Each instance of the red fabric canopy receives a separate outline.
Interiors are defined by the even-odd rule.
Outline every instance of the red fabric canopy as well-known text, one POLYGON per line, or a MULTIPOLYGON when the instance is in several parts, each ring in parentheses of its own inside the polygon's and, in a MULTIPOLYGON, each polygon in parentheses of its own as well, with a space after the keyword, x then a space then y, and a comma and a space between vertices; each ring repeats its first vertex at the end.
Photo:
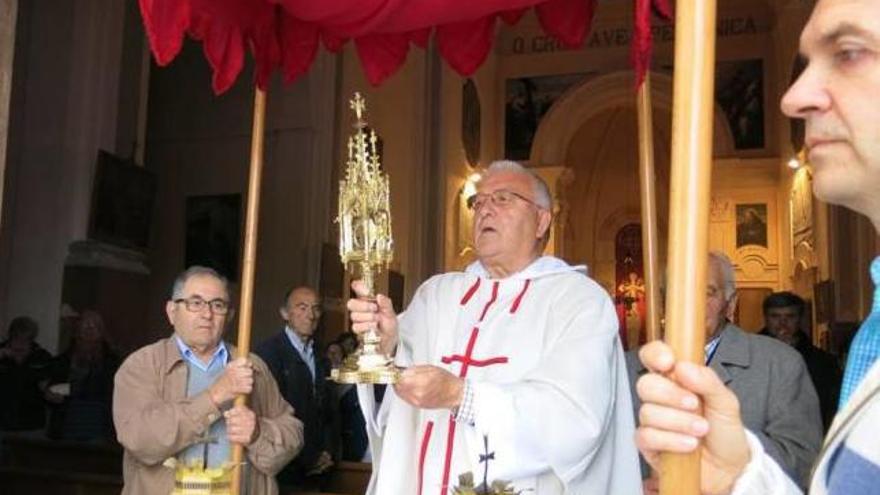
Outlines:
POLYGON ((636 87, 640 86, 644 80, 644 76, 650 68, 650 63, 652 52, 652 34, 650 28, 651 15, 652 11, 660 17, 666 20, 671 20, 673 15, 669 0, 636 0, 634 8, 634 26, 631 50, 631 59, 636 75, 636 87))
MULTIPOLYGON (((213 88, 216 93, 222 93, 232 85, 243 67, 246 48, 251 50, 255 60, 257 84, 264 89, 272 72, 279 69, 287 83, 306 72, 315 58, 320 41, 330 52, 336 52, 349 40, 353 40, 367 79, 376 86, 396 71, 404 62, 411 43, 424 48, 433 30, 439 53, 453 69, 465 76, 472 74, 484 61, 491 48, 498 19, 511 24, 518 21, 528 8, 533 8, 544 30, 567 46, 580 47, 589 29, 597 0, 240 0, 139 0, 150 45, 159 65, 167 65, 181 50, 184 33, 202 42, 205 54, 213 70, 213 88)), ((637 68, 645 67, 650 57, 650 31, 648 22, 646 33, 634 33, 634 50, 639 47, 637 68)), ((649 4, 646 9, 637 8, 637 13, 643 11, 649 16, 651 2, 665 6, 668 0, 636 0, 637 4, 649 4)))

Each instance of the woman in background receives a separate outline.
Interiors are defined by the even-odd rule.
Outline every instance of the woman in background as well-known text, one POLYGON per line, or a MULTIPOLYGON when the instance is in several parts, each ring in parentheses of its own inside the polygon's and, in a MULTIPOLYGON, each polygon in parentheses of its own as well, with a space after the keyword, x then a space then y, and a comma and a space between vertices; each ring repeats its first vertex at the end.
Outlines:
POLYGON ((45 386, 45 397, 50 406, 50 419, 48 434, 52 438, 81 441, 101 441, 112 440, 114 436, 112 424, 112 402, 113 380, 121 360, 112 350, 107 340, 104 322, 100 314, 92 310, 85 310, 71 336, 70 344, 65 352, 53 359, 49 371, 49 379, 45 386))

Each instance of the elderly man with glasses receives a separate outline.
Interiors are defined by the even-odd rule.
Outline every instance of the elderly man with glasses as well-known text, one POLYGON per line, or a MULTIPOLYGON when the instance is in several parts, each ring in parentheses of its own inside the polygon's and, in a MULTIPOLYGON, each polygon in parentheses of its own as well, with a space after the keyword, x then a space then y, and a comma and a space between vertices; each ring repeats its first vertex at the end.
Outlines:
POLYGON ((245 446, 250 470, 244 477, 251 493, 274 494, 278 492, 274 476, 300 449, 303 443, 302 423, 294 417, 291 406, 283 400, 267 366, 256 356, 233 359, 235 349, 221 340, 232 313, 228 284, 225 278, 212 269, 194 266, 182 273, 175 281, 171 298, 166 304, 166 314, 175 331, 173 335, 140 349, 129 356, 119 370, 115 378, 113 413, 118 439, 125 450, 123 463, 124 485, 123 494, 168 494, 175 488, 175 465, 221 468, 230 461, 233 443, 245 446), (232 401, 239 394, 250 394, 249 406, 233 406, 232 401))
MULTIPOLYGON (((550 196, 545 183, 529 170, 514 162, 496 162, 490 166, 470 204, 474 214, 473 241, 478 259, 464 271, 434 276, 419 288, 405 312, 397 317, 388 298, 380 294, 375 301, 354 298, 347 303, 356 333, 377 325, 384 349, 403 370, 400 381, 387 392, 380 408, 375 405, 369 385, 360 385, 358 390, 366 419, 374 466, 369 493, 378 495, 449 493, 467 472, 479 481, 508 480, 516 493, 529 492, 544 495, 602 493, 625 495, 641 493, 628 384, 614 307, 606 291, 585 275, 585 266, 574 267, 557 258, 542 255, 552 217, 550 196)), ((356 281, 352 287, 362 297, 363 285, 356 281)))

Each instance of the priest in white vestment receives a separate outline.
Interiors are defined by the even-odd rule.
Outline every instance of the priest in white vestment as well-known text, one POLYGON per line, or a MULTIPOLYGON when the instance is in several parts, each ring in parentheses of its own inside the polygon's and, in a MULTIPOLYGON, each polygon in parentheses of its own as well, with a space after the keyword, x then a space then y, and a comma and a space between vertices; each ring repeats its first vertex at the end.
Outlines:
MULTIPOLYGON (((405 370, 398 385, 388 389, 380 408, 375 403, 371 385, 359 385, 359 396, 366 419, 373 464, 369 495, 451 495, 462 473, 471 472, 478 485, 484 479, 484 438, 489 442, 488 481, 507 480, 518 490, 537 495, 634 495, 642 493, 627 378, 615 309, 607 293, 585 274, 585 267, 573 267, 554 257, 541 257, 551 220, 551 200, 546 183, 515 162, 497 162, 491 165, 471 202, 474 213, 474 244, 479 260, 463 271, 434 276, 420 287, 405 312, 396 317, 388 298, 380 295, 375 302, 353 299, 347 303, 356 333, 377 325, 383 348, 405 370)), ((353 288, 361 294, 362 286, 356 281, 353 288)))

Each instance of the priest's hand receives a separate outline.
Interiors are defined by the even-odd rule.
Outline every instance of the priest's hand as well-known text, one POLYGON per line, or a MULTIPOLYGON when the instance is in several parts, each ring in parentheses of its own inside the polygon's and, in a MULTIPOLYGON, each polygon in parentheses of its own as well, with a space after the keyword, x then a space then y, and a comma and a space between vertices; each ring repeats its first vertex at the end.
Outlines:
POLYGON ((392 356, 398 342, 398 321, 391 300, 386 296, 378 293, 374 301, 365 299, 367 295, 366 287, 361 280, 352 282, 352 288, 358 297, 357 299, 350 299, 347 304, 352 323, 352 329, 356 334, 360 335, 371 329, 375 329, 381 340, 380 349, 385 356, 392 356))
POLYGON ((637 392, 643 403, 639 412, 639 425, 636 435, 637 446, 654 470, 660 471, 660 452, 687 453, 701 448, 701 492, 707 495, 728 494, 750 460, 750 452, 740 414, 739 401, 709 367, 685 362, 676 362, 671 347, 660 341, 655 341, 643 347, 638 355, 650 372, 637 381, 637 392), (701 416, 698 398, 703 400, 704 410, 701 416))
POLYGON ((431 409, 438 409, 442 408, 451 409, 460 405, 464 391, 464 380, 442 368, 430 365, 410 366, 402 372, 398 383, 394 385, 396 394, 406 402, 418 408, 431 409))
POLYGON ((259 435, 259 429, 257 419, 255 413, 247 407, 242 405, 237 405, 225 412, 224 416, 226 423, 227 436, 230 442, 246 446, 251 444, 259 435))

